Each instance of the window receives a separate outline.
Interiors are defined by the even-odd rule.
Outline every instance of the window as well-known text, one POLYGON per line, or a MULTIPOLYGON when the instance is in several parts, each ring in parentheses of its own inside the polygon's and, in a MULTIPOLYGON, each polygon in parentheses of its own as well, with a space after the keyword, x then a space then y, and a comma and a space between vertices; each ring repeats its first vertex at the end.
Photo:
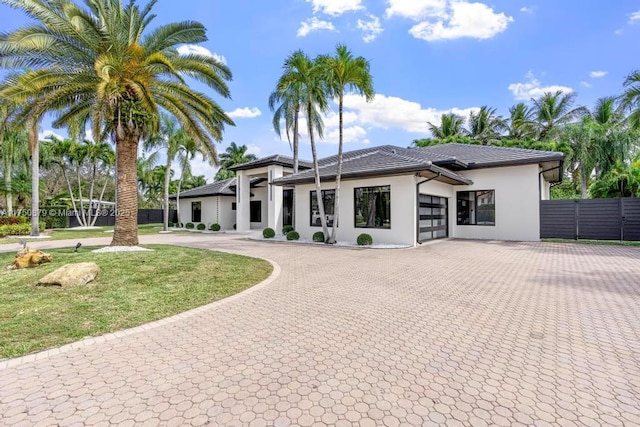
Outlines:
POLYGON ((257 223, 262 222, 261 217, 262 209, 261 205, 261 201, 251 201, 250 204, 250 222, 252 222, 257 223))
POLYGON ((354 191, 354 201, 355 223, 355 228, 391 228, 390 213, 391 209, 390 196, 390 186, 379 186, 375 187, 370 187, 356 188, 354 191))
POLYGON ((191 222, 197 223, 201 222, 201 202, 192 202, 191 207, 192 209, 191 222))
POLYGON ((236 211, 236 206, 237 206, 236 202, 232 202, 232 211, 236 211))
POLYGON ((464 192, 457 192, 457 225, 486 225, 495 226, 495 190, 482 190, 484 191, 464 192))
MULTIPOLYGON (((334 211, 335 205, 335 190, 321 190, 321 196, 323 201, 325 216, 329 227, 333 226, 334 211)), ((321 226, 321 216, 318 208, 316 191, 310 191, 310 226, 321 226)))

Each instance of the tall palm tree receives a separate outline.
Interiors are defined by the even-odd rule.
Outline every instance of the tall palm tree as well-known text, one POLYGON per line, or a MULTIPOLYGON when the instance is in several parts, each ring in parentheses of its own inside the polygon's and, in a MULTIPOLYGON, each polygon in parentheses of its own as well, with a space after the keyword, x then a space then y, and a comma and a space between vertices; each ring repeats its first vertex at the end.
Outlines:
POLYGON ((462 117, 452 113, 441 115, 441 122, 439 126, 429 122, 428 123, 430 131, 435 139, 443 139, 448 137, 464 135, 465 134, 464 125, 465 119, 462 117))
POLYGON ((640 70, 635 70, 627 76, 623 84, 625 89, 622 97, 622 101, 624 108, 629 110, 630 114, 628 118, 630 126, 634 129, 640 130, 640 70))
POLYGON ((519 103, 509 108, 510 116, 508 123, 508 138, 512 139, 523 140, 534 139, 536 136, 536 123, 534 117, 534 111, 524 103, 519 103))
POLYGON ((301 96, 300 110, 306 118, 313 159, 317 202, 323 231, 325 238, 329 236, 320 182, 320 174, 315 139, 316 132, 319 138, 323 138, 324 125, 321 113, 328 111, 328 105, 326 87, 324 77, 323 68, 319 61, 312 61, 303 51, 298 50, 285 59, 282 75, 278 81, 275 92, 279 94, 286 94, 299 89, 301 96))
POLYGON ((555 92, 547 92, 537 99, 532 99, 534 115, 538 125, 538 136, 540 140, 549 139, 555 137, 562 127, 574 121, 588 113, 588 110, 584 107, 572 108, 576 98, 576 93, 564 93, 560 90, 555 92))
POLYGON ((334 206, 334 216, 332 232, 328 242, 335 243, 339 214, 340 186, 342 172, 343 154, 343 137, 344 123, 343 119, 344 97, 346 92, 355 93, 364 96, 368 103, 374 99, 374 91, 369 61, 362 56, 354 57, 350 50, 344 45, 337 45, 334 56, 322 56, 318 58, 319 64, 323 69, 328 89, 327 95, 338 99, 339 130, 339 137, 334 206))
POLYGON ((220 154, 221 167, 217 173, 215 179, 217 181, 230 178, 235 176, 235 172, 229 170, 231 167, 252 161, 258 158, 253 154, 247 153, 248 149, 247 145, 242 145, 238 146, 235 142, 231 142, 224 152, 220 154))
POLYGON ((13 199, 15 191, 13 183, 13 178, 16 165, 21 165, 28 161, 29 155, 27 145, 27 135, 25 131, 18 128, 8 128, 3 134, 0 144, 0 156, 2 160, 2 170, 4 181, 4 186, 1 192, 5 195, 7 215, 12 215, 13 209, 13 199))
POLYGON ((57 118, 53 125, 62 126, 90 120, 94 136, 108 134, 115 140, 117 157, 117 215, 112 245, 137 245, 137 196, 136 161, 139 141, 157 131, 159 127, 159 111, 165 111, 175 117, 186 132, 204 151, 216 156, 212 140, 221 140, 224 127, 234 123, 209 96, 191 89, 185 81, 185 77, 195 78, 223 97, 230 96, 226 81, 231 80, 231 71, 214 57, 197 54, 180 55, 176 48, 180 44, 206 42, 206 30, 200 23, 190 21, 168 24, 152 30, 147 30, 154 17, 152 10, 157 0, 151 0, 143 9, 131 1, 124 5, 121 0, 84 0, 82 7, 70 0, 5 0, 12 6, 23 11, 36 22, 13 32, 0 35, 0 67, 32 67, 33 71, 26 71, 16 78, 18 85, 10 85, 0 95, 14 101, 35 100, 28 103, 23 113, 25 117, 38 117, 46 111, 55 111, 57 118))
MULTIPOLYGON (((145 144, 146 149, 163 147, 166 152, 166 159, 164 179, 163 220, 163 231, 168 231, 169 215, 169 196, 172 172, 172 164, 180 154, 183 147, 187 144, 191 143, 191 138, 183 129, 179 127, 175 120, 164 113, 161 117, 161 128, 160 133, 153 138, 149 139, 145 144)), ((210 163, 215 163, 218 159, 207 157, 210 163)), ((202 154, 206 156, 207 152, 202 154)))
POLYGON ((496 109, 486 106, 482 106, 478 112, 472 111, 469 117, 469 137, 478 140, 484 145, 490 144, 491 142, 499 139, 502 134, 508 127, 505 120, 500 116, 496 114, 496 109))

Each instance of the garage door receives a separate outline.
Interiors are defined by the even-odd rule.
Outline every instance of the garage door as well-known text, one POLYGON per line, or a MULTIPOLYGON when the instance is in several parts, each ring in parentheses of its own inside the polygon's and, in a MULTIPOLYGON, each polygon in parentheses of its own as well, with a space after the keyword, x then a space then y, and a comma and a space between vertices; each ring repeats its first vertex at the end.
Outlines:
POLYGON ((421 194, 419 198, 419 242, 448 237, 448 199, 446 198, 429 195, 423 195, 421 194))

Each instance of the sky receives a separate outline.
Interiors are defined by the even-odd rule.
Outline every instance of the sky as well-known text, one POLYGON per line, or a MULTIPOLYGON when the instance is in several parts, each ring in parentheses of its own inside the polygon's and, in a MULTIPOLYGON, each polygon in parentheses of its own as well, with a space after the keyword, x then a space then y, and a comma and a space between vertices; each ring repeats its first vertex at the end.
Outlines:
MULTIPOLYGON (((225 99, 208 92, 234 119, 236 127, 226 127, 223 141, 216 144, 220 153, 232 142, 248 145, 250 152, 260 157, 275 154, 291 155, 289 144, 274 133, 268 99, 282 70, 283 59, 299 48, 311 56, 333 53, 337 44, 346 44, 354 55, 369 59, 376 97, 369 103, 356 94, 345 97, 345 151, 386 144, 409 146, 414 139, 429 137, 428 122, 439 124, 440 114, 452 112, 466 116, 474 109, 487 104, 506 117, 510 107, 519 102, 527 102, 547 91, 577 92, 577 105, 593 106, 599 97, 621 94, 625 77, 639 67, 640 0, 618 0, 605 3, 593 0, 236 0, 159 0, 154 10, 157 16, 150 27, 182 20, 197 20, 207 27, 208 41, 196 46, 181 46, 182 51, 194 50, 216 56, 230 67, 234 79, 229 83, 232 99, 225 99)), ((318 143, 319 156, 337 154, 338 125, 336 104, 325 118, 325 138, 318 143)), ((28 23, 26 16, 0 3, 0 31, 10 31, 28 23)), ((193 170, 211 180, 216 168, 197 160, 193 170)), ((303 134, 300 157, 311 159, 310 144, 303 134)), ((49 119, 41 125, 41 135, 65 133, 52 128, 49 119)))

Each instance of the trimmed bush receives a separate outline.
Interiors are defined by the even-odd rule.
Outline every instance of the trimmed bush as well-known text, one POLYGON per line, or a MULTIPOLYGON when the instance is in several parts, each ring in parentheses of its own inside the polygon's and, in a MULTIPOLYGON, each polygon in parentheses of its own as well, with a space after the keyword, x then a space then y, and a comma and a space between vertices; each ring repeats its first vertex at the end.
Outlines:
POLYGON ((275 237, 275 231, 271 228, 268 227, 263 230, 263 237, 269 239, 275 237))
POLYGON ((215 232, 220 231, 221 227, 218 223, 213 223, 215 224, 211 224, 210 229, 210 230, 215 232))
POLYGON ((5 225, 12 225, 30 223, 30 218, 22 216, 1 216, 0 219, 0 226, 5 225))
POLYGON ((198 230, 202 231, 206 229, 206 225, 202 223, 201 223, 197 225, 197 230, 198 230))
POLYGON ((373 239, 371 235, 365 233, 361 233, 357 238, 357 244, 361 246, 368 246, 373 244, 373 239))
POLYGON ((195 227, 193 223, 190 222, 186 224, 186 228, 189 229, 194 229, 194 227, 195 227))
POLYGON ((313 234, 312 239, 315 242, 323 242, 325 241, 324 234, 322 231, 318 231, 313 234))
MULTIPOLYGON (((0 225, 0 237, 5 237, 10 235, 21 236, 31 235, 31 225, 29 221, 28 223, 12 224, 4 225, 0 225)), ((39 231, 43 231, 46 225, 44 221, 39 221, 39 231)))
POLYGON ((287 241, 288 240, 290 241, 295 240, 299 240, 300 236, 299 233, 294 230, 291 231, 286 234, 287 241))
POLYGON ((293 226, 289 225, 287 225, 283 227, 282 232, 283 235, 287 235, 290 231, 294 231, 294 230, 293 226))

